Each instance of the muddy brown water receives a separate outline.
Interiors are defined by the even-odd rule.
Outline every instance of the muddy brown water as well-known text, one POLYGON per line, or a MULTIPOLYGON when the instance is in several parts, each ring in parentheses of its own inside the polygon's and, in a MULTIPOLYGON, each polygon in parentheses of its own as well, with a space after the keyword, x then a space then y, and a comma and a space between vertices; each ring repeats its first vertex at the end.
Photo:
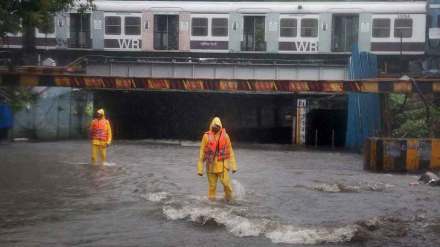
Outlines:
POLYGON ((423 185, 409 185, 418 179, 416 175, 368 173, 362 170, 362 156, 355 154, 324 151, 294 151, 259 148, 246 149, 244 145, 236 150, 239 172, 233 175, 236 198, 233 204, 226 204, 221 200, 222 187, 217 188, 219 200, 210 203, 206 198, 207 180, 196 175, 198 148, 194 146, 147 144, 135 141, 117 142, 109 148, 109 164, 100 168, 88 165, 90 147, 86 141, 64 141, 66 142, 16 143, 0 145, 0 246, 7 246, 440 246, 440 188, 423 185))

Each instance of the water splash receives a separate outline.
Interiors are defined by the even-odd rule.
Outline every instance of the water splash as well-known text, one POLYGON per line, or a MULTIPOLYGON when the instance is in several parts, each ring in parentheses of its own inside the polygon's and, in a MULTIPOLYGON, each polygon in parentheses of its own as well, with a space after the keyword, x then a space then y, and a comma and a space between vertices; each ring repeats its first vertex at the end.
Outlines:
MULTIPOLYGON (((235 236, 240 237, 254 237, 263 236, 269 239, 274 243, 303 244, 309 245, 325 243, 342 243, 352 241, 360 229, 357 225, 347 225, 331 227, 313 226, 298 226, 282 224, 278 221, 274 219, 257 216, 249 216, 248 208, 235 205, 213 202, 204 197, 189 195, 184 195, 178 202, 172 199, 179 196, 165 192, 147 193, 147 200, 155 202, 160 202, 162 206, 162 211, 166 218, 170 220, 187 220, 202 225, 211 224, 213 223, 225 227, 226 230, 235 236)), ((232 180, 235 197, 238 200, 242 200, 245 196, 246 192, 244 186, 236 180, 232 180)), ((324 186, 325 189, 331 191, 340 191, 340 187, 336 186, 324 186)))
POLYGON ((152 202, 160 202, 166 199, 168 196, 169 195, 168 192, 158 192, 154 193, 149 193, 146 197, 146 199, 152 202))
POLYGON ((170 206, 167 206, 163 207, 163 212, 169 220, 178 220, 186 218, 189 214, 187 209, 180 209, 174 208, 170 206))
MULTIPOLYGON (((347 192, 361 192, 366 191, 381 192, 389 189, 394 187, 394 185, 387 184, 381 183, 359 183, 359 185, 348 185, 342 184, 336 183, 338 184, 331 184, 322 183, 318 184, 315 184, 310 188, 316 191, 332 193, 347 192)), ((303 186, 306 187, 307 189, 307 186, 303 186)))
POLYGON ((339 184, 318 184, 314 186, 313 187, 314 190, 324 192, 337 193, 342 191, 338 185, 339 184))
POLYGON ((166 217, 171 220, 181 220, 186 219, 192 222, 204 225, 208 222, 214 222, 225 227, 227 231, 238 237, 254 237, 263 235, 275 243, 304 244, 335 243, 339 243, 351 241, 358 231, 357 225, 350 225, 341 227, 329 228, 310 228, 298 227, 290 225, 281 225, 277 222, 267 219, 252 219, 242 216, 235 215, 233 209, 209 207, 199 207, 185 206, 178 208, 168 205, 163 207, 163 212, 166 217))
POLYGON ((218 208, 206 207, 197 207, 185 206, 181 208, 175 208, 171 206, 163 206, 163 212, 168 219, 175 220, 184 219, 188 219, 193 222, 198 223, 203 225, 209 222, 213 221, 220 225, 226 226, 226 229, 234 235, 239 237, 258 236, 264 231, 265 223, 261 221, 262 222, 254 222, 244 217, 233 214, 231 209, 218 208))
POLYGON ((266 233, 265 236, 270 239, 275 243, 302 244, 312 244, 310 245, 325 243, 339 243, 348 242, 352 240, 358 230, 358 228, 354 225, 330 229, 322 228, 303 228, 297 227, 290 225, 285 225, 279 227, 273 231, 266 233))
POLYGON ((233 191, 235 199, 238 200, 243 200, 245 197, 246 192, 244 186, 237 180, 233 179, 232 182, 233 191))
POLYGON ((116 163, 112 162, 103 162, 103 166, 109 167, 116 166, 116 163))

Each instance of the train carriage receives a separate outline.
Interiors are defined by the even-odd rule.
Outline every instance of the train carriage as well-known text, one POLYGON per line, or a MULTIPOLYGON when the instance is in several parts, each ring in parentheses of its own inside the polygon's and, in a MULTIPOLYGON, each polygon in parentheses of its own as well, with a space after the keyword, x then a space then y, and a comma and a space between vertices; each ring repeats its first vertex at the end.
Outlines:
POLYGON ((94 49, 160 51, 176 51, 236 53, 260 53, 331 54, 350 53, 353 43, 358 43, 361 50, 369 51, 379 54, 394 54, 402 52, 406 54, 424 54, 425 28, 415 28, 425 26, 426 2, 330 2, 326 3, 308 2, 301 3, 283 2, 263 2, 258 3, 242 2, 183 2, 137 2, 97 1, 95 12, 103 12, 95 15, 96 21, 105 25, 96 27, 93 33, 101 34, 104 28, 104 35, 95 36, 94 49), (136 22, 131 30, 136 30, 137 36, 131 36, 125 32, 127 15, 134 15, 139 18, 129 18, 136 22))
MULTIPOLYGON (((422 1, 418 2, 193 2, 159 1, 95 1, 95 10, 84 13, 78 13, 74 10, 57 14, 54 18, 53 27, 43 32, 36 28, 37 48, 78 49, 87 49, 99 51, 170 52, 214 53, 279 54, 331 55, 350 54, 353 44, 358 44, 360 51, 367 51, 380 55, 423 55, 427 46, 427 36, 437 37, 435 28, 427 28, 427 12, 431 16, 434 12, 426 7, 439 5, 422 1)), ((11 34, 2 40, 2 48, 19 48, 22 42, 20 34, 11 34)), ((438 25, 439 20, 429 17, 429 25, 438 25)), ((435 39, 429 39, 428 48, 432 50, 431 44, 437 44, 435 39)))

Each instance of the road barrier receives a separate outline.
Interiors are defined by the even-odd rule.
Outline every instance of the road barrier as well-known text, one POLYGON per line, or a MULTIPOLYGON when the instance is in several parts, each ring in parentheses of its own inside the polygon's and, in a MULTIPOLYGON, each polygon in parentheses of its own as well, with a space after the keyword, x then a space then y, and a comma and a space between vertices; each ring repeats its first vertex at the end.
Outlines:
POLYGON ((381 138, 373 137, 367 139, 364 148, 364 169, 366 170, 380 172, 414 172, 430 170, 440 170, 440 139, 428 138, 381 138))

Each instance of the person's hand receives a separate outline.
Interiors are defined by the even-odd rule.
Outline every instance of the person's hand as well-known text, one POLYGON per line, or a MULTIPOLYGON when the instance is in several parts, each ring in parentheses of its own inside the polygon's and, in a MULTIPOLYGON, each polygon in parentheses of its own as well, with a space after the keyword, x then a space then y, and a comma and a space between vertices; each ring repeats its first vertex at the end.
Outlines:
POLYGON ((198 173, 199 176, 203 176, 203 173, 198 173))

